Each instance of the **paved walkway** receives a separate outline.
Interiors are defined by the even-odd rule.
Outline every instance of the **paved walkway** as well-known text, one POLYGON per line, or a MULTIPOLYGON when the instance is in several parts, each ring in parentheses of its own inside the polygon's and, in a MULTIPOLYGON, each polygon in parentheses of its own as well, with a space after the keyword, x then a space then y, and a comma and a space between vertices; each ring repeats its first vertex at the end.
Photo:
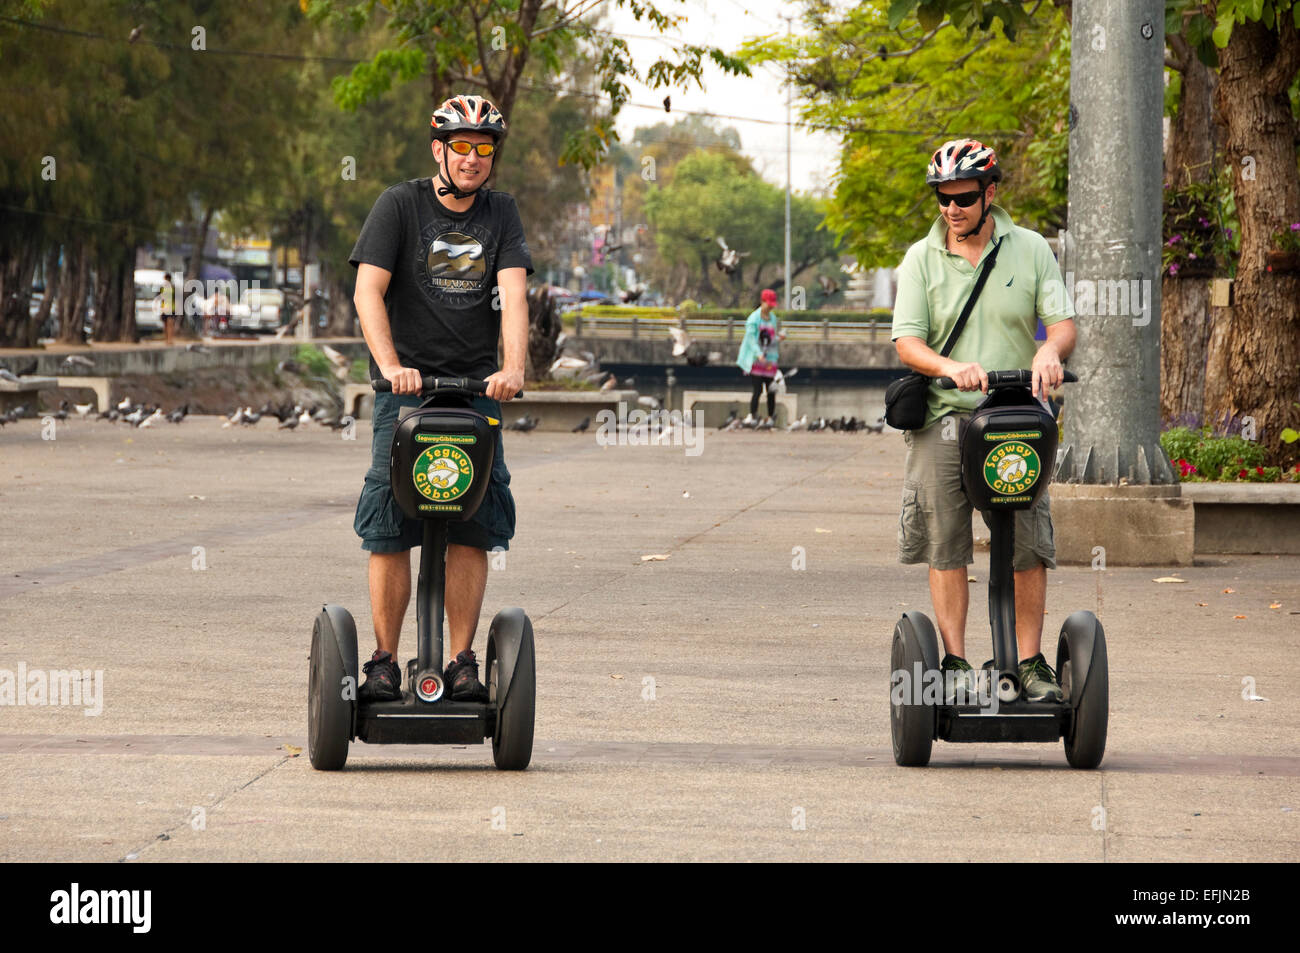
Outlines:
MULTIPOLYGON (((896 565, 893 547, 903 448, 898 435, 709 434, 698 457, 678 447, 598 447, 594 435, 509 434, 506 447, 519 509, 519 534, 500 571, 491 572, 484 616, 509 603, 527 606, 538 633, 539 708, 534 766, 521 775, 495 772, 488 748, 353 747, 344 773, 314 773, 305 755, 306 661, 312 615, 324 600, 350 606, 369 642, 364 560, 350 526, 370 436, 224 429, 211 417, 150 430, 71 420, 46 442, 34 420, 0 430, 0 694, 5 671, 86 670, 86 705, 0 706, 0 858, 7 860, 397 860, 413 835, 429 837, 449 859, 774 859, 1289 860, 1300 854, 1300 697, 1287 660, 1300 645, 1300 557, 1221 557, 1178 573, 1185 584, 1154 583, 1166 570, 1066 567, 1050 575, 1048 632, 1076 607, 1096 610, 1106 626, 1111 662, 1111 742, 1101 771, 1070 771, 1060 745, 937 745, 930 769, 897 769, 888 750, 888 636, 903 607, 929 610, 923 569, 896 565), (100 715, 85 715, 100 671, 100 715)), ((985 638, 986 551, 973 566, 972 639, 985 638)))

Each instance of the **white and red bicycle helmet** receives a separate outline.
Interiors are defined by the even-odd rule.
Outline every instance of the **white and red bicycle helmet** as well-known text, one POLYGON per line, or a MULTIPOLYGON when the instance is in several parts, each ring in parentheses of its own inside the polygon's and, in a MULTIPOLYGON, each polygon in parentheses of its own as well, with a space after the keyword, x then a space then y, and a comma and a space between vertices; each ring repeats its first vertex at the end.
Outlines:
POLYGON ((998 182, 1003 176, 994 150, 974 139, 956 139, 946 143, 933 153, 927 169, 926 181, 931 187, 946 182, 976 179, 986 182, 998 182))
POLYGON ((433 112, 431 120, 431 139, 443 139, 456 132, 478 132, 490 135, 498 142, 506 136, 506 123, 502 115, 492 102, 480 96, 463 94, 449 98, 433 112))

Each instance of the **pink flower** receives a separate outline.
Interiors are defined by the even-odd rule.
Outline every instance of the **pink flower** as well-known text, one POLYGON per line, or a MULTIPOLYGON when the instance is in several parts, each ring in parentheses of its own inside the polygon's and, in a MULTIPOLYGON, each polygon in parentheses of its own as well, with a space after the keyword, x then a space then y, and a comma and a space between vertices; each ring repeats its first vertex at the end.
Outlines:
POLYGON ((1180 266, 1176 263, 1171 263, 1169 267, 1169 274, 1172 276, 1177 274, 1180 266))
POLYGON ((1193 260, 1197 259, 1197 255, 1194 253, 1189 253, 1189 260, 1193 260))

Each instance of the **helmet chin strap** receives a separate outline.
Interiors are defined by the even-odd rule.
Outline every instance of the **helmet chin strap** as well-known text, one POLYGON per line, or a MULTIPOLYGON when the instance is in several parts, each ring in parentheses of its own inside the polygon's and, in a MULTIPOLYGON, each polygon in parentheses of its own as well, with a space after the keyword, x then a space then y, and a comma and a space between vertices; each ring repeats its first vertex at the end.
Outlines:
POLYGON ((960 243, 982 230, 991 209, 985 200, 985 189, 981 189, 981 198, 982 214, 975 226, 967 233, 956 236, 956 241, 960 243))
POLYGON ((443 168, 438 178, 446 184, 437 188, 436 192, 439 197, 450 195, 457 199, 462 199, 476 193, 477 189, 467 192, 460 189, 452 181, 447 162, 447 146, 444 141, 444 149, 443 168))

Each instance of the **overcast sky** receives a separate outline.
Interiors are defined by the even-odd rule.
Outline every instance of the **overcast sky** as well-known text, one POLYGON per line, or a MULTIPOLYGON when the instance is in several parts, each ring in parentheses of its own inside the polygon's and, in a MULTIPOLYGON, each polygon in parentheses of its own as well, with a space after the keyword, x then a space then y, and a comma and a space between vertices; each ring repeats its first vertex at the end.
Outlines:
MULTIPOLYGON (((706 65, 705 88, 671 89, 672 113, 666 115, 661 104, 666 90, 652 90, 641 84, 631 82, 631 101, 621 112, 616 126, 624 142, 629 141, 635 128, 680 118, 684 109, 740 118, 719 118, 718 125, 734 127, 741 137, 742 151, 753 159, 758 172, 775 185, 784 186, 786 179, 786 127, 744 120, 762 119, 784 123, 786 95, 780 71, 774 66, 756 68, 750 78, 728 76, 712 65, 706 65)), ((625 37, 637 66, 643 70, 658 57, 672 57, 683 37, 692 43, 714 45, 732 52, 748 38, 783 32, 787 28, 780 14, 793 11, 796 5, 785 0, 659 0, 659 10, 688 17, 680 32, 656 38, 646 22, 638 22, 626 8, 614 8, 601 24, 625 37)), ((794 191, 805 192, 826 188, 834 171, 839 149, 836 137, 795 127, 792 138, 791 178, 794 191)), ((797 118, 800 108, 796 97, 792 114, 797 118)))

